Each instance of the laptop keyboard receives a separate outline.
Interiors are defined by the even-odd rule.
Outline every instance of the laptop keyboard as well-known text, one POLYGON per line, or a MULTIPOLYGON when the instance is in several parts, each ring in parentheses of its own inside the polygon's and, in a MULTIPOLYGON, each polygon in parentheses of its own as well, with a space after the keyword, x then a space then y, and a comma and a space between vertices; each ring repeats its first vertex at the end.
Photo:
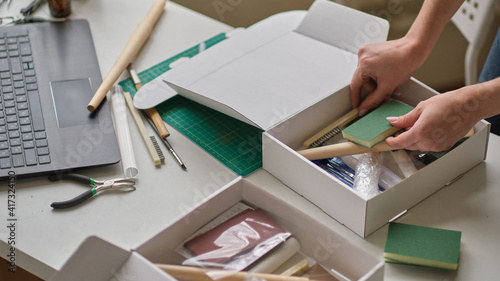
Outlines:
POLYGON ((0 95, 0 169, 5 169, 48 164, 51 162, 38 91, 38 87, 29 38, 27 31, 2 33, 0 30, 0 80, 1 84, 0 95))

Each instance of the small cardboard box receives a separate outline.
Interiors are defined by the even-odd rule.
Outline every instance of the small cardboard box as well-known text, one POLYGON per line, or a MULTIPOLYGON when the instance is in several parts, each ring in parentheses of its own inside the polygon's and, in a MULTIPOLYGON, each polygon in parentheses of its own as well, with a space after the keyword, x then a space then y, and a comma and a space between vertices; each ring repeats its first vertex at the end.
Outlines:
MULTIPOLYGON (((368 235, 405 210, 410 208, 485 159, 489 129, 487 122, 479 122, 475 127, 475 135, 442 158, 416 173, 396 186, 369 200, 363 198, 303 157, 296 153, 304 141, 350 110, 349 84, 357 64, 357 51, 361 46, 386 40, 389 24, 384 20, 326 0, 316 0, 307 13, 292 12, 276 15, 258 23, 170 70, 157 79, 165 87, 170 86, 170 93, 177 93, 243 121, 263 129, 263 154, 264 168, 314 204, 362 237, 368 235)), ((416 80, 412 79, 400 88, 403 94, 399 99, 414 106, 420 101, 428 98, 438 93, 416 80)), ((138 92, 137 104, 148 100, 138 92)))
MULTIPOLYGON (((482 121, 477 123, 474 127, 475 134, 467 140, 439 159, 424 167, 414 174, 396 185, 368 200, 364 199, 340 181, 297 153, 296 149, 300 148, 307 137, 320 130, 350 110, 350 95, 349 88, 347 87, 311 107, 294 116, 283 123, 263 133, 263 156, 264 168, 281 180, 285 184, 312 202, 327 213, 362 237, 369 235, 395 217, 453 181, 485 159, 489 134, 489 123, 482 121), (327 116, 331 119, 317 120, 317 116, 327 116)), ((426 99, 438 93, 413 79, 399 88, 402 95, 397 99, 411 105, 416 105, 418 101, 426 99)))
MULTIPOLYGON (((176 252, 176 248, 190 235, 230 207, 239 202, 243 202, 266 211, 281 225, 288 225, 301 226, 291 234, 298 240, 301 247, 301 253, 317 261, 327 268, 331 268, 334 275, 340 280, 383 280, 384 262, 372 256, 327 226, 320 223, 314 218, 301 211, 300 206, 293 206, 275 195, 239 177, 208 198, 200 205, 177 220, 133 251, 126 251, 95 237, 87 239, 51 281, 68 280, 91 280, 95 281, 108 280, 176 280, 159 270, 152 263, 169 264, 180 264, 184 259, 180 254, 176 252)), ((311 205, 307 201, 300 198, 304 204, 311 205)))

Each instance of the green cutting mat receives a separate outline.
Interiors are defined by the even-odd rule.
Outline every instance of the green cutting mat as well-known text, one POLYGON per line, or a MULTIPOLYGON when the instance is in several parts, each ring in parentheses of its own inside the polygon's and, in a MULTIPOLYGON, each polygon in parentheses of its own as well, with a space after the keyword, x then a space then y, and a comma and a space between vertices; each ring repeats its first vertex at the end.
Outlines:
MULTIPOLYGON (((157 110, 165 121, 182 133, 239 175, 245 176, 262 167, 262 130, 183 97, 178 95, 157 106, 157 110)), ((209 48, 226 39, 226 34, 222 33, 201 43, 138 74, 142 82, 146 84, 170 69, 170 64, 182 57, 192 57, 199 53, 200 49, 209 48)), ((136 91, 135 87, 130 78, 118 83, 124 90, 134 95, 136 91)), ((189 163, 185 164, 189 169, 189 163)))

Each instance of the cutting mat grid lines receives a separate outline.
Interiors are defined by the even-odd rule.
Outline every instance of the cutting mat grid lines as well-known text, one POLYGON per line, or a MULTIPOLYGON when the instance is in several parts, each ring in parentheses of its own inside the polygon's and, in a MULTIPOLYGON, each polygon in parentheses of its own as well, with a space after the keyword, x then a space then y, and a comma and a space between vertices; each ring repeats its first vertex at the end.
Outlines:
MULTIPOLYGON (((157 106, 157 110, 165 121, 235 172, 240 175, 245 176, 262 167, 262 130, 178 95, 157 106)), ((201 43, 138 74, 143 83, 147 83, 169 70, 172 63, 184 57, 192 57, 204 50, 226 39, 225 33, 221 33, 201 43)), ((124 89, 134 95, 136 91, 135 87, 131 79, 125 79, 119 83, 124 89)))

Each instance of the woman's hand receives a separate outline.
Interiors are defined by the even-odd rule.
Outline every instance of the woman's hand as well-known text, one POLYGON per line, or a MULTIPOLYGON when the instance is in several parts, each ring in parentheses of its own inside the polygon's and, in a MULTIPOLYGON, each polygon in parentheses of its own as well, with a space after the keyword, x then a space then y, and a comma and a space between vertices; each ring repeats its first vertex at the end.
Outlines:
POLYGON ((478 121, 482 119, 484 102, 483 97, 479 95, 475 95, 474 87, 465 87, 455 91, 449 92, 430 98, 419 103, 415 109, 405 115, 397 117, 389 117, 388 120, 394 126, 405 128, 405 131, 394 137, 390 137, 386 139, 387 144, 395 148, 404 148, 409 150, 432 151, 441 151, 449 149, 468 133, 468 132, 478 121))
POLYGON ((358 65, 351 82, 351 96, 353 107, 360 107, 360 116, 362 116, 369 110, 377 106, 383 101, 389 98, 391 94, 398 93, 398 86, 409 80, 412 75, 425 59, 424 55, 419 53, 416 42, 406 37, 400 39, 374 44, 366 45, 358 50, 358 65), (362 88, 369 92, 366 98, 361 102, 361 94, 362 88))

